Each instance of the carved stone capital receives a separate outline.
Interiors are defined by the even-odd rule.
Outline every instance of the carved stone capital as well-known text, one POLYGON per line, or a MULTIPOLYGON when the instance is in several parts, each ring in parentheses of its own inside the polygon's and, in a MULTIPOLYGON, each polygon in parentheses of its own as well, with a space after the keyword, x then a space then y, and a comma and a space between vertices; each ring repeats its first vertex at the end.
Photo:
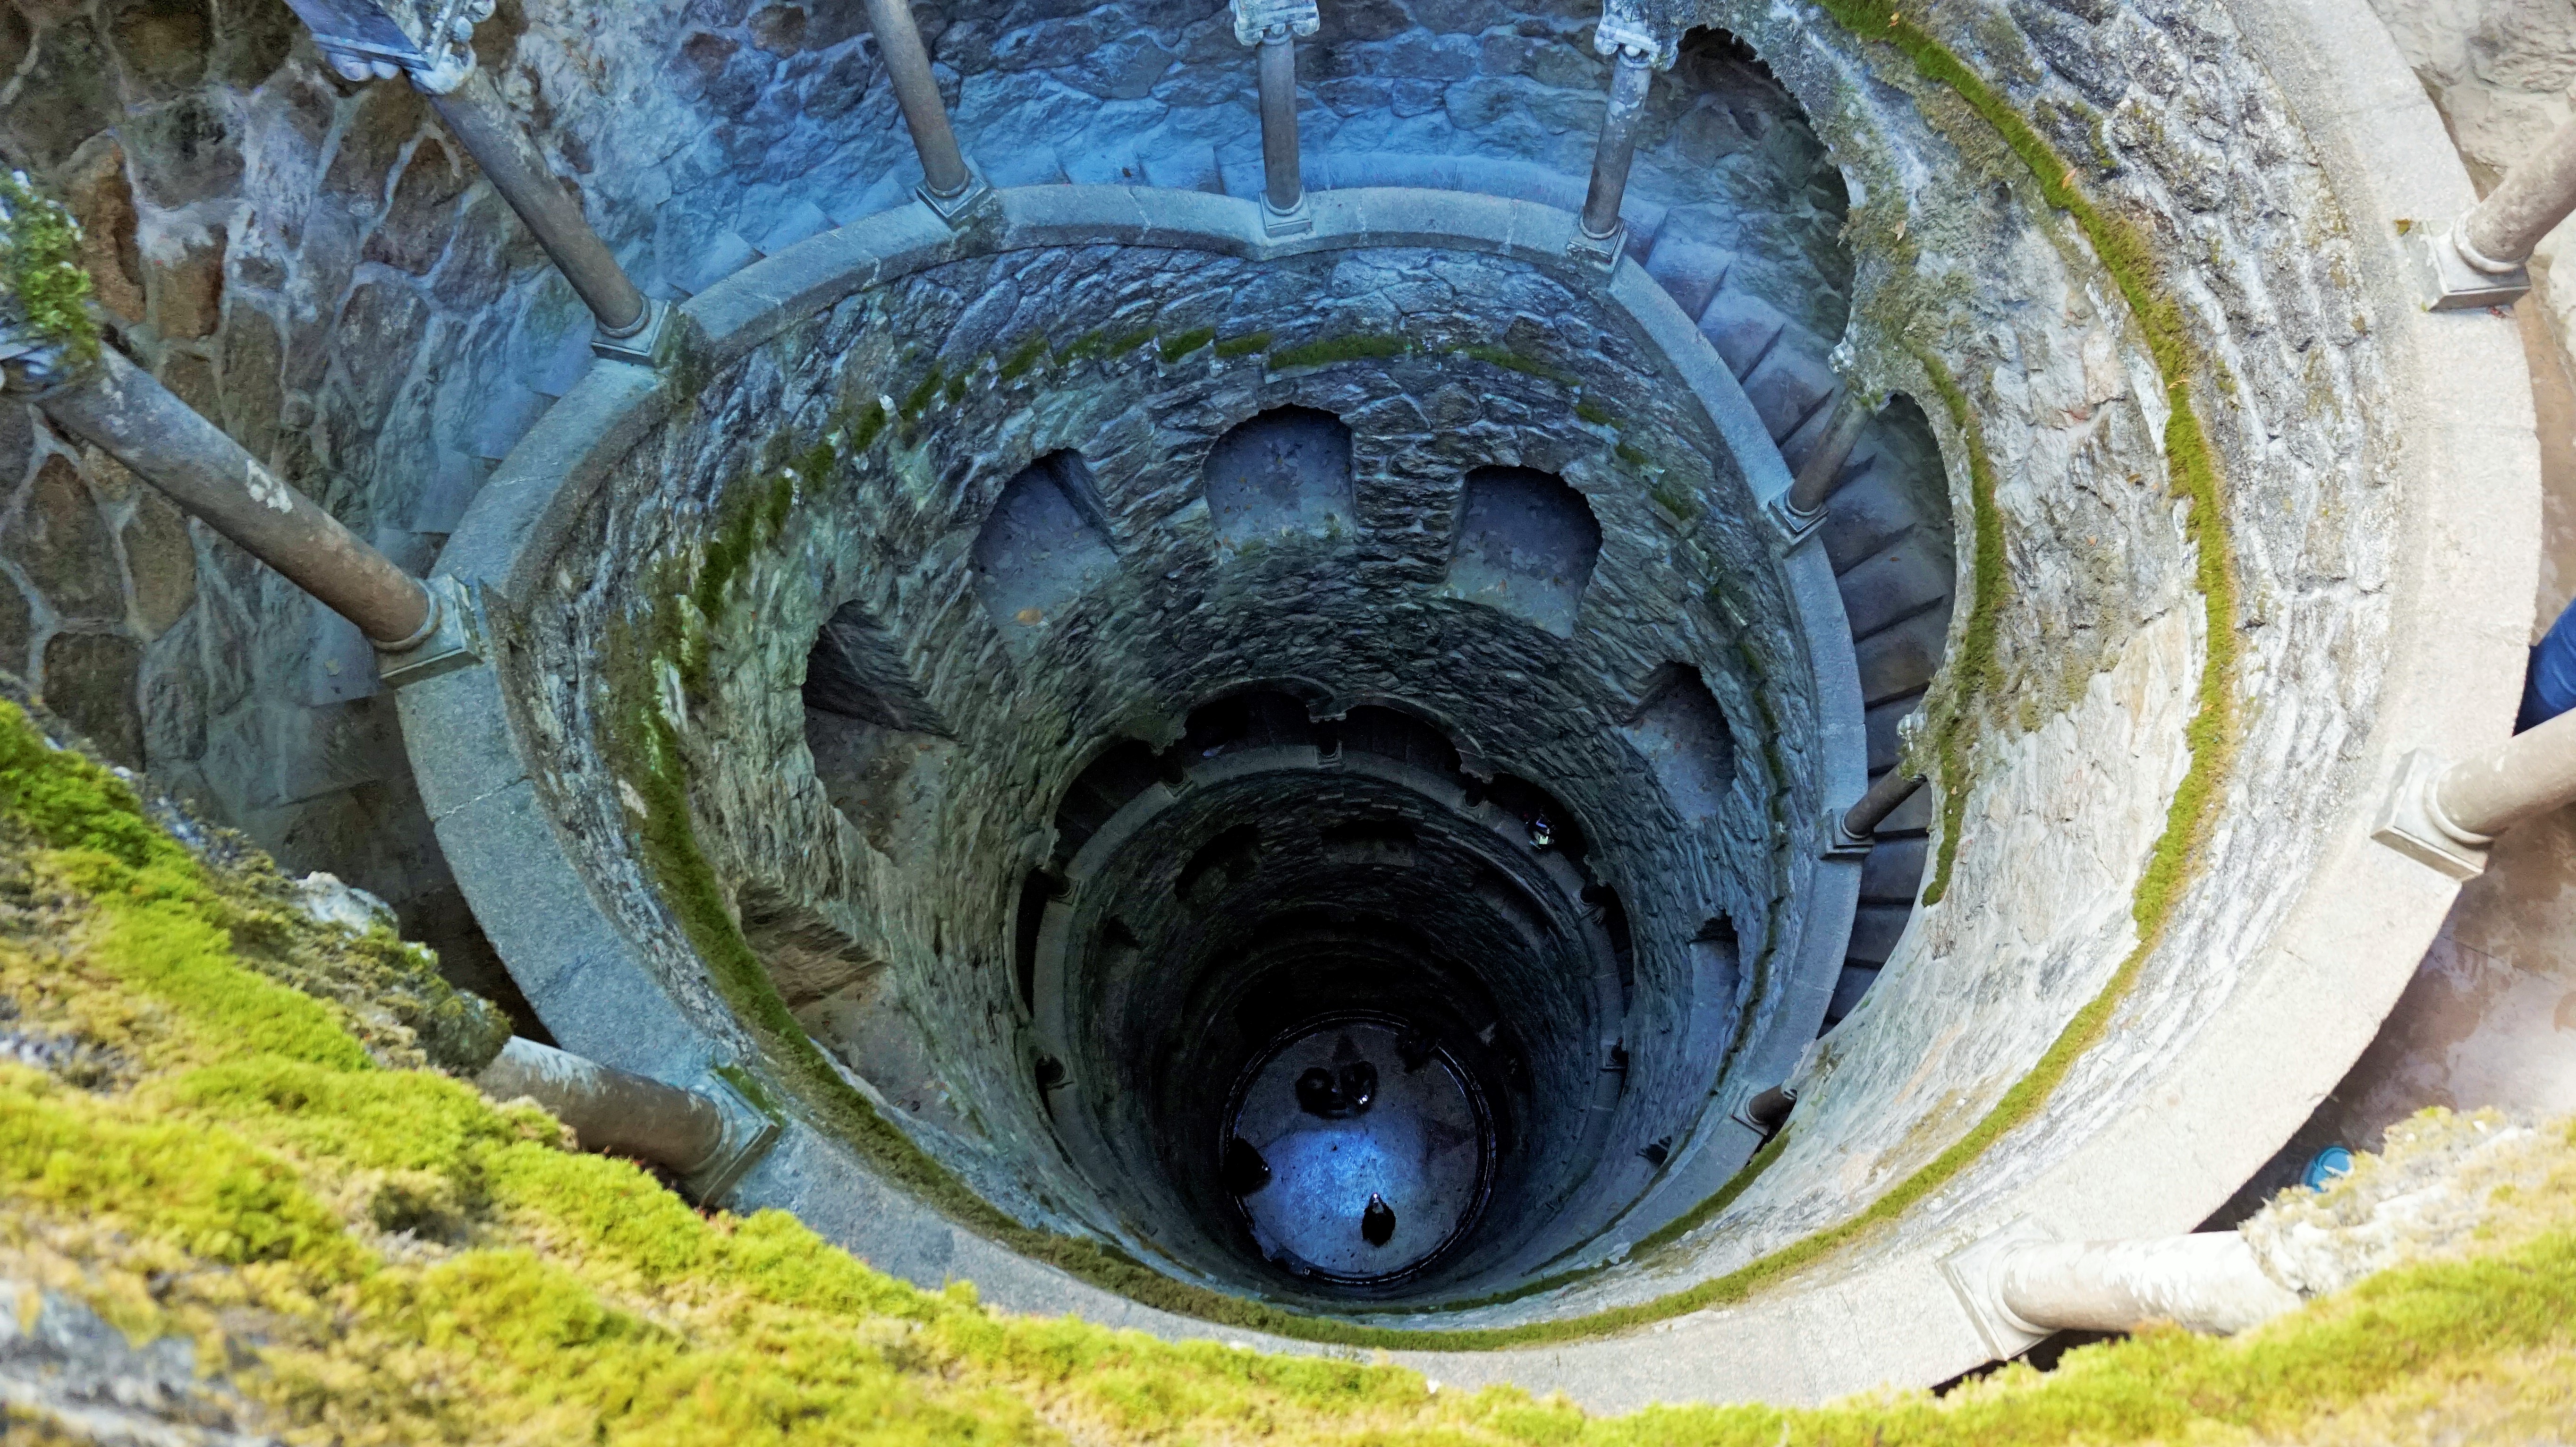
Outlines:
POLYGON ((1308 36, 1316 33, 1321 25, 1317 0, 1229 0, 1238 42, 1248 46, 1258 45, 1271 30, 1284 26, 1292 36, 1308 36))

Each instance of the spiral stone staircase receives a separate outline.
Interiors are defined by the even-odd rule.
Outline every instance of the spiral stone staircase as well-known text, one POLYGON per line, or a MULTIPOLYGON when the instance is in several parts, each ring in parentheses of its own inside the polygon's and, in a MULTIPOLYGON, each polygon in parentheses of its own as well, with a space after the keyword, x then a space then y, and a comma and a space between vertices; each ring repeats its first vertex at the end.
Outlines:
MULTIPOLYGON (((1858 5, 1508 12, 1420 3, 1095 9, 717 6, 586 32, 598 82, 566 80, 567 27, 502 16, 532 67, 476 66, 476 16, 367 51, 341 8, 299 5, 353 95, 413 74, 489 177, 564 270, 396 409, 436 462, 404 486, 458 491, 423 592, 389 562, 380 647, 419 813, 534 1035, 718 1104, 688 1186, 707 1203, 785 1209, 890 1273, 971 1281, 994 1304, 1299 1352, 1381 1346, 1447 1382, 1511 1381, 1603 1406, 1933 1383, 2036 1340, 1984 1287, 1998 1252, 2191 1231, 2273 1160, 2370 1042, 2448 910, 2460 871, 2388 843, 2392 787, 2508 734, 2529 623, 2537 478, 2519 341, 2501 314, 2425 310, 2407 233, 2476 199, 2387 36, 2300 0, 2022 5, 1925 20, 1858 5), (1402 1197, 1388 1255, 1329 1245, 1301 1212, 1325 1190, 1402 1197), (1379 1093, 1366 1109, 1292 1110, 1280 1081, 1367 1058, 1379 1093), (574 207, 541 152, 595 131, 574 207), (662 177, 617 150, 670 136, 662 177)), ((177 453, 58 387, 42 405, 176 496, 177 453)), ((385 194, 398 209, 433 142, 423 130, 385 194)))

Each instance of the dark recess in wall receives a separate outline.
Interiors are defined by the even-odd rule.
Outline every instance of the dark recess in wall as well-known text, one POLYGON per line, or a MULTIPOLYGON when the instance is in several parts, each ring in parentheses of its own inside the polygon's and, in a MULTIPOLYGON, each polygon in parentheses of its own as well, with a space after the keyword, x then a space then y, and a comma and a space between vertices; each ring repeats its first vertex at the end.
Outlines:
POLYGON ((1305 407, 1283 407, 1260 413, 1223 434, 1210 450, 1204 469, 1204 492, 1219 538, 1233 546, 1280 533, 1319 534, 1352 524, 1351 430, 1333 414, 1305 407))
POLYGON ((1465 478, 1447 589, 1453 596, 1493 606, 1561 636, 1570 636, 1602 542, 1599 526, 1584 498, 1555 476, 1523 468, 1497 467, 1474 470, 1465 478))

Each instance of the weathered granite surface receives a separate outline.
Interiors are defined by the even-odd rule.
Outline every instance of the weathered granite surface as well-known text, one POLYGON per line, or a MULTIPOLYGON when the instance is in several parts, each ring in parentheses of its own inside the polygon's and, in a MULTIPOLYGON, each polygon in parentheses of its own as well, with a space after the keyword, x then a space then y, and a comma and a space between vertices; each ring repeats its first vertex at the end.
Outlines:
MULTIPOLYGON (((1896 381, 1919 374, 1906 345, 1928 347, 1960 382, 1995 461, 2010 588, 1998 614, 1998 686, 1968 706, 1976 731, 1969 788, 1956 877, 1941 904, 1919 910, 1871 997, 1820 1045, 1798 1112, 1805 1125, 1770 1172, 1682 1250, 1564 1304, 1633 1299, 1724 1269, 1850 1214, 1971 1127, 2134 947, 2128 903, 2186 759, 2183 735, 2205 653, 2192 550, 2159 446, 2166 396, 2110 278, 1984 124, 1883 50, 1870 54, 1792 18, 1721 6, 1807 105, 1852 182, 1861 265, 1853 337, 1864 371, 1896 381), (2009 1053, 1960 1046, 1997 1032, 2021 1038, 2009 1053)), ((2323 824, 2342 804, 2379 675, 2394 502, 2369 400, 2381 382, 2338 213, 2273 87, 2222 11, 2073 1, 1964 11, 1933 26, 2069 157, 2084 185, 2141 227, 2195 343, 2191 383, 2219 466, 2239 588, 2234 757, 2173 915, 2109 1032, 2032 1121, 1866 1249, 1901 1250, 2059 1158, 2126 1101, 2152 1066, 2246 981, 2253 946, 2295 895, 2323 824)), ((1937 408, 1967 566, 1965 447, 1937 408)))

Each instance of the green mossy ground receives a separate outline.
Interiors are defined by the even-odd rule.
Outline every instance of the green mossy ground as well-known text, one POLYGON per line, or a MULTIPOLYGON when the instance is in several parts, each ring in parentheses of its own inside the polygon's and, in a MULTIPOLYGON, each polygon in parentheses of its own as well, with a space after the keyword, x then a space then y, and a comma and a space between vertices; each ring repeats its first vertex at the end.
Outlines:
MULTIPOLYGON (((430 1064, 412 1032, 373 1013, 382 985, 358 936, 279 911, 273 869, 202 864, 154 827, 122 784, 78 754, 48 748, 16 707, 0 703, 0 997, 12 1040, 75 1037, 123 1063, 113 1079, 82 1086, 14 1060, 0 1064, 0 1278, 81 1298, 137 1341, 184 1336, 292 1443, 1233 1442, 1419 1444, 1851 1444, 2338 1440, 2440 1435, 2446 1424, 2563 1422, 2576 1390, 2576 1152, 2561 1126, 2546 1188, 2520 1192, 2469 1252, 2397 1269, 2234 1342, 2164 1332, 2072 1353, 2052 1377, 2016 1368, 1950 1394, 1898 1393, 1811 1411, 1683 1407, 1601 1419, 1511 1390, 1437 1391, 1412 1371, 1351 1361, 1278 1356, 991 1312, 962 1287, 930 1294, 875 1273, 780 1213, 702 1216, 630 1163, 569 1151, 561 1129, 528 1103, 496 1104, 430 1064), (333 998, 280 983, 297 970, 333 998)), ((84 1440, 23 1407, 0 1421, 11 1442, 84 1440)))

